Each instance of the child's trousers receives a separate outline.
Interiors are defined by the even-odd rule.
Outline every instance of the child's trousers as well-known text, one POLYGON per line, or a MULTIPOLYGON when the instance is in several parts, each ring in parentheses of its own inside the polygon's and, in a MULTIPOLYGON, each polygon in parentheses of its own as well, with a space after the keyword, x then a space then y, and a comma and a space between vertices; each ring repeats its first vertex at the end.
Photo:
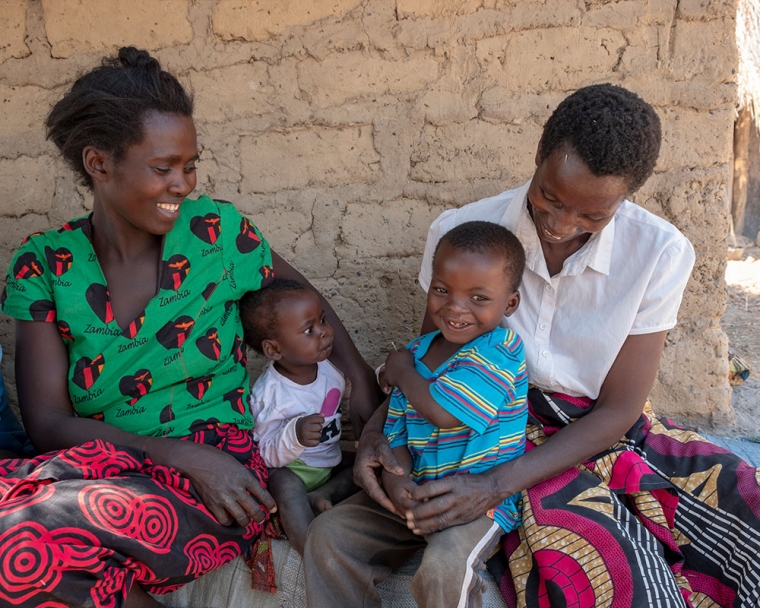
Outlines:
POLYGON ((309 530, 304 555, 307 608, 372 608, 381 606, 381 600, 374 586, 385 579, 418 549, 425 547, 421 565, 411 581, 412 595, 420 608, 480 608, 485 582, 480 575, 485 569, 485 562, 493 553, 504 532, 498 524, 484 515, 473 522, 421 537, 409 530, 404 520, 381 507, 363 491, 316 517, 309 530))

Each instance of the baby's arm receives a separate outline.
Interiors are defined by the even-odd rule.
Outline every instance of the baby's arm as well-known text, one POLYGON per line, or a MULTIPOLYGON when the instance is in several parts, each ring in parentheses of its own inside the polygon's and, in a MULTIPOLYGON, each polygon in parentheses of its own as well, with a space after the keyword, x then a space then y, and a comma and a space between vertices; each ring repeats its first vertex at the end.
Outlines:
POLYGON ((398 351, 391 352, 386 360, 385 377, 390 384, 399 387, 416 411, 420 415, 429 423, 439 428, 446 429, 462 426, 462 422, 438 404, 431 394, 429 388, 429 382, 414 369, 414 357, 406 348, 398 351))
POLYGON ((254 433, 254 439, 258 444, 261 455, 267 466, 279 468, 288 465, 300 457, 306 445, 299 440, 297 427, 300 420, 308 418, 300 415, 288 417, 276 406, 265 404, 252 398, 252 411, 255 420, 254 433))

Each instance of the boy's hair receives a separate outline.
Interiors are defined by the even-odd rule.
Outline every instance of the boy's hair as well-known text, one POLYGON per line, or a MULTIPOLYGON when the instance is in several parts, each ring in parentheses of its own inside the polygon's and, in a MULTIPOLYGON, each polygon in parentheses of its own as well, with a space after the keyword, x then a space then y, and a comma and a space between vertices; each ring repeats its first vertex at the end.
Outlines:
POLYGON ((267 339, 276 339, 279 335, 280 330, 277 311, 279 306, 294 293, 308 291, 306 287, 297 281, 290 279, 275 278, 269 285, 256 291, 247 292, 240 300, 239 304, 241 320, 243 326, 245 342, 256 351, 263 354, 262 342, 267 339))
POLYGON ((639 189, 652 173, 658 157, 661 143, 661 127, 659 118, 651 105, 632 92, 621 87, 606 83, 581 88, 560 103, 545 124, 539 145, 539 162, 543 161, 564 144, 569 144, 596 177, 616 176, 625 179, 630 194, 639 189))
POLYGON ((470 221, 457 226, 445 234, 439 241, 436 247, 433 258, 433 265, 442 244, 457 250, 478 253, 493 252, 504 257, 504 272, 513 290, 517 290, 520 286, 525 265, 525 251, 517 237, 509 230, 500 224, 484 221, 470 221))
POLYGON ((116 57, 103 59, 102 64, 78 78, 64 97, 55 104, 46 120, 47 138, 52 140, 82 182, 92 189, 92 180, 84 166, 82 158, 83 149, 91 145, 112 155, 115 163, 122 160, 128 148, 143 141, 145 136, 144 119, 148 112, 161 112, 193 118, 193 100, 174 75, 162 69, 160 63, 147 52, 133 47, 121 47, 116 57))

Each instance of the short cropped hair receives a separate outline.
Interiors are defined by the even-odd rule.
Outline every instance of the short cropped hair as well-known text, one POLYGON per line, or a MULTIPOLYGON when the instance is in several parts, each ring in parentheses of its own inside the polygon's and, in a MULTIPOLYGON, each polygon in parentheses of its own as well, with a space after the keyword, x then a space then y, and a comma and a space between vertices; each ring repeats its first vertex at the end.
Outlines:
POLYGON ((625 179, 629 194, 639 189, 653 172, 660 151, 661 139, 661 127, 659 118, 651 105, 632 92, 620 87, 608 83, 588 86, 580 89, 563 100, 554 111, 544 126, 539 145, 539 161, 543 161, 564 144, 570 145, 596 177, 615 176, 625 179))
POLYGON ((247 292, 241 299, 239 304, 245 342, 257 352, 263 354, 262 344, 265 339, 275 339, 279 336, 280 330, 278 315, 278 310, 282 303, 294 293, 309 291, 306 287, 297 281, 290 279, 276 278, 265 287, 256 291, 247 292))
POLYGON ((504 271, 512 290, 517 290, 521 283, 526 260, 524 248, 517 237, 509 230, 500 224, 484 221, 470 221, 458 225, 444 235, 439 241, 436 247, 433 258, 433 265, 442 246, 445 245, 456 250, 477 253, 494 253, 504 258, 504 271))
POLYGON ((128 148, 144 141, 144 117, 150 111, 169 113, 192 118, 193 108, 192 98, 174 76, 161 68, 159 62, 145 51, 130 47, 122 47, 115 58, 103 58, 102 64, 78 78, 62 99, 55 104, 46 120, 47 136, 58 148, 66 161, 84 184, 92 189, 92 181, 83 164, 82 153, 84 148, 91 145, 110 154, 116 163, 122 160, 128 148))

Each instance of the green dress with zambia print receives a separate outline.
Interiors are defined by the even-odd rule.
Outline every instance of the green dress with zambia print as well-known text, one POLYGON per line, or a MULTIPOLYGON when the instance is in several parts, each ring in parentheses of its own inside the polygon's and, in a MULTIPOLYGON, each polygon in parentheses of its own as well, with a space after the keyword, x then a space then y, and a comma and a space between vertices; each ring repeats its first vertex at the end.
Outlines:
POLYGON ((158 291, 142 313, 124 328, 114 320, 107 285, 91 243, 88 216, 71 221, 58 230, 34 234, 26 239, 11 262, 2 299, 2 312, 14 318, 56 323, 69 355, 69 393, 77 415, 97 418, 131 433, 155 436, 187 436, 195 422, 234 424, 243 429, 252 429, 253 419, 247 406, 249 383, 238 301, 245 292, 259 289, 273 277, 270 247, 253 224, 231 205, 202 196, 197 200, 186 199, 180 207, 180 216, 164 240, 158 291))

